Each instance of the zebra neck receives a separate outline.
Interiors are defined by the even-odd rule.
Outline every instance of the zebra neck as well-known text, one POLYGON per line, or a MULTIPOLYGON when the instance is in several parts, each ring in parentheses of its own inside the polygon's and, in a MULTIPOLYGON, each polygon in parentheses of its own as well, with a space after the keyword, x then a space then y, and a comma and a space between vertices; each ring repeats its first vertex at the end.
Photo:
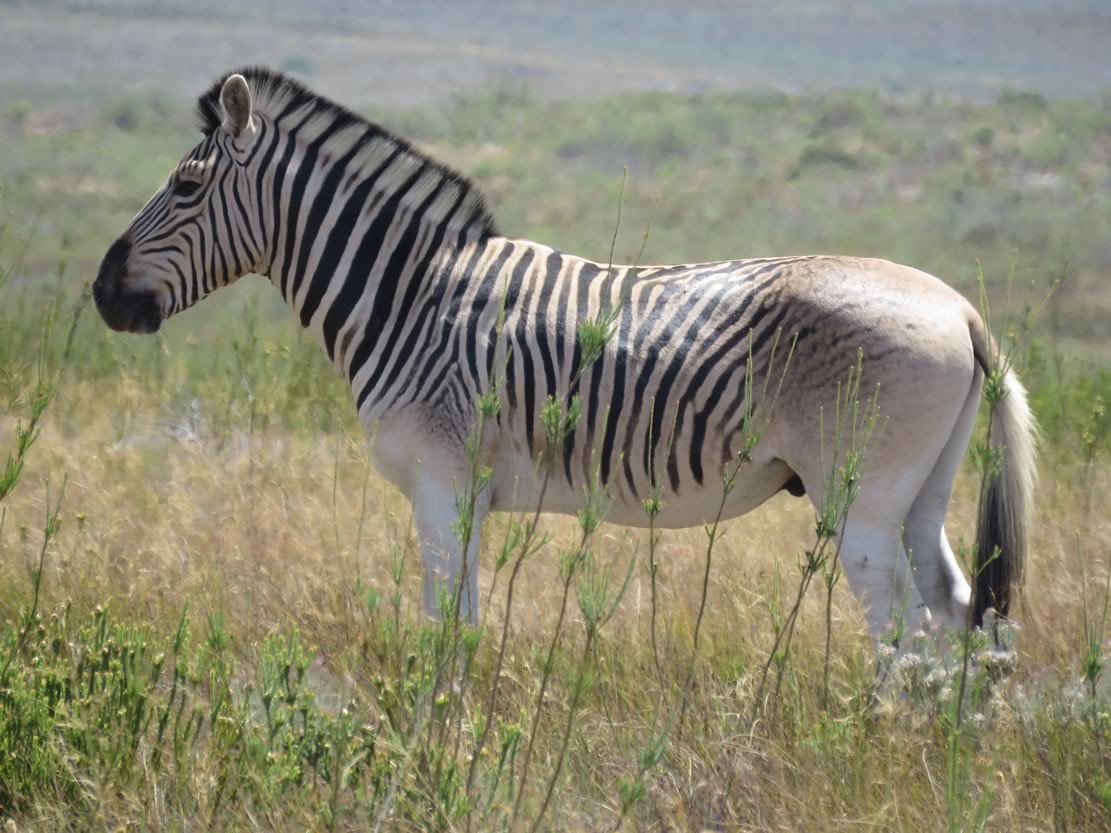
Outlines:
POLYGON ((458 254, 489 234, 484 214, 471 223, 469 193, 454 182, 419 168, 398 186, 396 177, 386 173, 358 178, 346 170, 322 166, 304 178, 291 170, 292 183, 281 211, 266 224, 271 227, 272 255, 267 275, 307 330, 313 333, 328 358, 353 385, 360 379, 376 385, 391 363, 391 354, 404 345, 411 317, 437 305, 435 298, 444 291, 445 277, 451 277, 458 254))

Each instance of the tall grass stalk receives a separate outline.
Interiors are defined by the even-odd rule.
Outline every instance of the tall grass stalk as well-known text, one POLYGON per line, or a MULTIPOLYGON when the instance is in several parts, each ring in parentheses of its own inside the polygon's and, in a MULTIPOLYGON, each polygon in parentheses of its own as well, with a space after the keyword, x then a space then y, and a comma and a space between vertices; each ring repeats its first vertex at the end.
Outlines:
POLYGON ((17 636, 0 671, 0 689, 8 685, 8 674, 14 660, 19 656, 26 646, 32 629, 38 622, 39 611, 46 555, 50 545, 56 537, 61 523, 61 507, 67 482, 64 478, 55 503, 51 506, 48 490, 46 515, 42 530, 42 541, 39 549, 37 561, 31 568, 30 577, 32 593, 30 604, 23 613, 17 636))
POLYGON ((528 783, 534 748, 544 709, 546 696, 556 657, 557 648, 562 637, 571 589, 586 557, 594 527, 591 523, 580 523, 582 531, 577 548, 560 555, 559 569, 561 584, 561 595, 558 616, 545 655, 540 677, 540 682, 532 711, 532 718, 518 783, 512 814, 511 824, 515 822, 520 812, 528 783))
POLYGON ((723 477, 722 496, 712 523, 703 528, 707 539, 704 553, 701 592, 692 641, 691 659, 681 695, 678 722, 681 728, 696 670, 700 634, 709 593, 709 581, 714 547, 718 541, 720 525, 728 498, 735 486, 742 467, 751 462, 753 453, 768 428, 790 367, 797 341, 797 333, 793 336, 773 393, 769 399, 768 394, 783 329, 778 327, 773 340, 759 403, 755 402, 754 363, 751 332, 745 370, 745 392, 741 430, 741 447, 736 456, 732 468, 727 469, 723 477))
MULTIPOLYGON (((636 563, 635 553, 629 559, 622 583, 615 589, 610 583, 608 570, 599 568, 588 549, 576 586, 578 607, 584 621, 583 647, 576 672, 559 748, 552 773, 548 780, 543 800, 530 829, 534 833, 538 830, 549 807, 564 766, 582 695, 589 678, 589 662, 595 642, 600 632, 615 613, 630 583, 636 563)), ((583 524, 584 532, 601 521, 601 517, 592 513, 583 524)))

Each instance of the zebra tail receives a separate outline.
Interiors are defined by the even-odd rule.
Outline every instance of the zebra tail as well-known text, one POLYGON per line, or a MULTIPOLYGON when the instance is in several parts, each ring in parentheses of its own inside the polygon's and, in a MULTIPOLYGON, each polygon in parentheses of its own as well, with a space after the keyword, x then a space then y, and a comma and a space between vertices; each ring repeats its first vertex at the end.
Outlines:
POLYGON ((993 385, 992 374, 1001 374, 1002 395, 991 406, 990 447, 995 450, 993 464, 989 464, 980 496, 973 582, 973 601, 970 611, 972 627, 982 627, 986 610, 994 609, 998 615, 1006 617, 1022 583, 1032 523, 1033 495, 1037 479, 1036 466, 1037 425, 1029 407, 1025 389, 1011 368, 1000 365, 1000 354, 977 315, 970 328, 976 361, 986 378, 985 386, 993 385))

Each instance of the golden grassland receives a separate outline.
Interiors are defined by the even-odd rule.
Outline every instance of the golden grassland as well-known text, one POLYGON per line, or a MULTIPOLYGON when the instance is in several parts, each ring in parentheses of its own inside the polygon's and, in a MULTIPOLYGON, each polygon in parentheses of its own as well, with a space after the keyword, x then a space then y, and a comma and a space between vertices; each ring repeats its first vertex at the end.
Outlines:
MULTIPOLYGON (((218 436, 183 417, 169 418, 156 398, 124 379, 113 402, 130 401, 129 429, 121 438, 118 407, 103 408, 103 385, 68 384, 63 393, 69 416, 46 423, 26 472, 26 483, 6 506, 11 517, 24 519, 18 533, 28 556, 37 554, 35 528, 62 473, 66 476, 63 534, 58 537, 47 580, 53 596, 92 605, 106 600, 154 620, 174 617, 187 597, 221 609, 231 632, 254 641, 280 625, 295 624, 328 654, 340 653, 333 641, 351 627, 348 594, 356 579, 387 586, 391 548, 403 547, 407 554, 407 594, 416 605, 420 569, 406 499, 372 471, 367 441, 352 424, 330 435, 272 427, 252 435, 246 429, 218 436)), ((1022 614, 1021 664, 1029 669, 1056 666, 1075 652, 1080 627, 1083 551, 1091 544, 1096 559, 1111 535, 1111 473, 1103 466, 1085 475, 1077 465, 1060 472, 1043 453, 1035 532, 1022 614)), ((757 637, 766 617, 759 610, 777 563, 785 585, 797 571, 794 559, 813 542, 813 506, 782 493, 751 514, 725 523, 723 539, 715 550, 711 595, 716 608, 707 627, 720 628, 726 654, 732 638, 757 637)), ((660 547, 664 607, 681 619, 693 612, 699 601, 705 532, 692 529, 664 531, 660 547)), ((521 574, 522 634, 543 635, 556 603, 557 559, 540 555, 521 574)), ((947 528, 953 542, 970 542, 974 531, 975 478, 969 470, 960 480, 947 528)), ((617 623, 635 633, 643 623, 647 601, 646 577, 636 572, 617 623)), ((838 638, 861 638, 863 623, 847 589, 837 594, 838 638)), ((604 526, 603 548, 646 551, 648 531, 604 526)), ((552 538, 549 555, 570 546, 578 529, 573 518, 548 515, 542 525, 552 538)), ((487 554, 504 531, 504 518, 494 515, 484 536, 487 554)), ((5 582, 21 582, 25 566, 12 559, 3 564, 5 582)), ((484 562, 480 582, 484 600, 491 588, 491 565, 484 562)), ((819 625, 817 595, 805 619, 819 625)), ((500 618, 503 599, 495 593, 491 617, 500 618)))
MULTIPOLYGON (((871 706, 872 656, 858 607, 842 580, 832 596, 831 702, 820 702, 825 652, 825 590, 817 583, 806 596, 776 703, 756 702, 761 671, 798 586, 800 555, 814 543, 814 514, 809 502, 781 495, 748 516, 728 523, 713 552, 706 616, 684 715, 670 730, 660 762, 645 775, 643 794, 622 821, 627 830, 991 830, 1106 829, 1109 817, 1106 686, 1099 687, 1088 711, 1080 685, 1085 622, 1100 612, 1110 530, 1108 467, 1055 461, 1046 449, 1018 644, 1018 669, 971 709, 954 773, 944 693, 896 697, 871 706), (986 802, 986 828, 976 820, 986 802)), ((242 694, 265 662, 266 640, 276 633, 299 632, 313 709, 324 715, 352 715, 386 735, 389 682, 401 685, 379 622, 393 584, 391 564, 403 562, 400 617, 419 629, 419 564, 405 500, 369 470, 366 443, 350 425, 330 433, 287 428, 254 415, 235 430, 213 431, 201 405, 190 414, 171 413, 157 393, 126 374, 113 382, 66 379, 6 509, 0 564, 0 617, 10 623, 29 602, 28 569, 39 555, 42 520, 66 478, 61 529, 46 552, 41 609, 47 619, 69 603, 75 621, 107 611, 114 621, 148 626, 156 641, 170 639, 186 608, 198 646, 217 621, 226 636, 232 691, 242 694)), ((602 526, 595 555, 619 579, 631 557, 637 561, 621 605, 584 661, 588 682, 575 713, 566 758, 542 829, 609 830, 621 815, 620 785, 634 777, 660 709, 673 712, 686 690, 707 540, 704 530, 664 532, 658 550, 661 671, 653 660, 646 532, 602 526)), ((137 742, 128 774, 95 755, 64 752, 65 766, 18 804, 18 830, 91 829, 367 829, 377 816, 357 783, 344 784, 337 801, 329 785, 291 777, 286 789, 241 789, 233 802, 218 796, 227 758, 210 727, 171 771, 151 766, 152 738, 137 742)), ((509 623, 495 735, 530 725, 546 649, 560 612, 559 557, 581 534, 572 518, 544 517, 549 543, 520 569, 509 623)), ((485 531, 481 581, 485 620, 469 687, 458 690, 463 726, 477 726, 484 712, 506 610, 507 566, 494 577, 492 559, 509 521, 496 515, 485 531)), ((553 778, 583 639, 582 615, 572 603, 543 720, 537 724, 536 780, 553 778)), ((430 772, 413 765, 410 804, 395 804, 382 829, 504 829, 495 811, 449 809, 430 772)), ((960 478, 948 530, 953 543, 970 541, 977 483, 970 472, 960 478)), ((534 812, 542 794, 537 783, 524 804, 534 812)), ((493 768, 498 745, 491 741, 481 760, 493 768)), ((65 750, 64 731, 47 741, 65 750)), ((208 703, 202 680, 194 702, 208 703)))

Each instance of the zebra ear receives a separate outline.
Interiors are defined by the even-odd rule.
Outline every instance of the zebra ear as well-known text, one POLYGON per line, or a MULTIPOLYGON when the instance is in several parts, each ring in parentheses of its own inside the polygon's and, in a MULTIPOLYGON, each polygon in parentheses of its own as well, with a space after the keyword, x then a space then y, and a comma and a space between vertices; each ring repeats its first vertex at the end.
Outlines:
POLYGON ((250 91, 246 80, 242 75, 234 74, 227 78, 222 87, 220 95, 221 106, 224 114, 223 127, 234 138, 239 138, 251 128, 252 104, 250 91))

